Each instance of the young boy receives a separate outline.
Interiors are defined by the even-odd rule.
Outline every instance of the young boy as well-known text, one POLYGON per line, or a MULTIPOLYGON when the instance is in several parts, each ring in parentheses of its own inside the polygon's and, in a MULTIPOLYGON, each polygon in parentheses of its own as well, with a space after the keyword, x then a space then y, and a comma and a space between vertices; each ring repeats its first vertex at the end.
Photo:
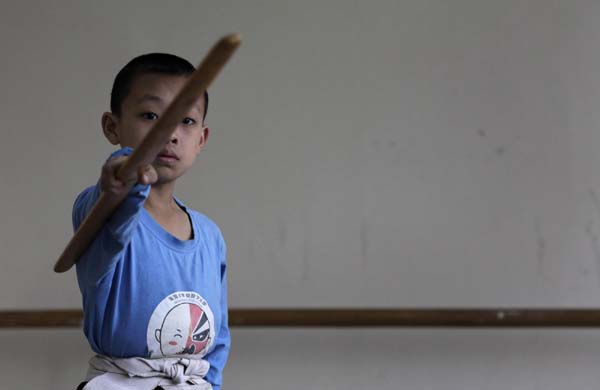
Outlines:
MULTIPOLYGON (((203 124, 209 102, 206 93, 181 122, 155 161, 140 171, 136 183, 76 266, 78 282, 82 294, 84 314, 84 332, 96 356, 91 359, 86 380, 78 389, 171 389, 221 389, 223 371, 230 348, 230 336, 228 327, 225 242, 217 225, 205 216, 188 208, 173 195, 176 180, 188 170, 206 143, 210 130, 203 124)), ((76 199, 73 211, 73 224, 76 230, 103 191, 116 197, 129 187, 116 178, 116 173, 127 157, 139 144, 185 83, 195 68, 187 61, 174 55, 155 53, 135 57, 116 75, 111 94, 111 111, 102 115, 102 129, 110 144, 122 146, 104 164, 99 182, 83 191, 76 199)))

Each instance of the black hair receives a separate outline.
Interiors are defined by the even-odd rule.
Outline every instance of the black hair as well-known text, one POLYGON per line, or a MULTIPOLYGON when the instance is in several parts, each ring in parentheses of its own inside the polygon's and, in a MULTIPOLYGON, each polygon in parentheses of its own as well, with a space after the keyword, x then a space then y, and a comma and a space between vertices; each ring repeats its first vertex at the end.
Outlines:
MULTIPOLYGON (((134 58, 125 65, 119 72, 115 78, 111 92, 110 107, 112 112, 116 115, 120 115, 122 103, 130 92, 130 88, 135 78, 144 74, 159 74, 181 76, 186 76, 191 74, 195 71, 195 67, 188 61, 176 55, 164 53, 149 53, 134 58)), ((206 116, 208 107, 208 94, 206 90, 204 93, 204 107, 203 120, 206 116)))

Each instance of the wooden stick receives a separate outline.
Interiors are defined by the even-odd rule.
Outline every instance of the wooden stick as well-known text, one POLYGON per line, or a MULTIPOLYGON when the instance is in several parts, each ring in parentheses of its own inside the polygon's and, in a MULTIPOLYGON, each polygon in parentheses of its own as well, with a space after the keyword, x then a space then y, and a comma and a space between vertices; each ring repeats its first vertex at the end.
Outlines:
MULTIPOLYGON (((442 309, 432 308, 419 308, 359 309, 355 308, 287 309, 240 309, 233 308, 229 310, 229 326, 234 327, 326 327, 343 328, 350 327, 465 328, 600 328, 600 310, 592 308, 505 308, 446 308, 442 309)), ((78 309, 53 310, 14 310, 0 311, 0 329, 8 328, 53 327, 82 327, 83 313, 78 309)))
MULTIPOLYGON (((124 181, 136 177, 139 169, 153 162, 171 136, 182 119, 203 94, 241 42, 239 35, 233 34, 224 37, 216 43, 195 72, 147 135, 119 170, 116 176, 124 181)), ((118 198, 101 193, 96 203, 72 238, 55 264, 54 272, 64 272, 70 269, 89 246, 107 220, 117 208, 124 198, 118 198)))

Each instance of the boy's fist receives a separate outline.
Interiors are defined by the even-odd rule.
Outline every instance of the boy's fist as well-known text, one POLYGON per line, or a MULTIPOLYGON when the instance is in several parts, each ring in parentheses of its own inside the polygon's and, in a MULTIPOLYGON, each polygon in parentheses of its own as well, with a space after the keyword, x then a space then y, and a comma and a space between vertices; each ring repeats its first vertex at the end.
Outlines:
POLYGON ((124 195, 124 193, 128 192, 131 185, 136 181, 141 184, 148 185, 154 184, 158 178, 157 173, 153 166, 149 165, 138 170, 137 178, 131 178, 131 180, 122 181, 117 177, 117 173, 128 157, 126 156, 118 156, 108 160, 102 168, 100 183, 101 189, 104 192, 114 195, 124 195))

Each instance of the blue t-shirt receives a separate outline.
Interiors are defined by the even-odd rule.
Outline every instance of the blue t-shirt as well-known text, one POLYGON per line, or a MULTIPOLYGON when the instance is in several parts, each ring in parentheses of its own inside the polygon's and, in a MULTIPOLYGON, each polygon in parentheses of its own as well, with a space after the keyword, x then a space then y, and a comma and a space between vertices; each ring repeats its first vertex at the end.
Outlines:
MULTIPOLYGON (((230 350, 230 335, 228 326, 226 270, 226 247, 219 228, 212 220, 177 201, 190 218, 193 234, 192 240, 181 241, 162 228, 142 206, 150 191, 150 186, 137 184, 107 222, 92 244, 76 264, 77 277, 83 301, 84 317, 84 332, 92 348, 96 353, 112 357, 184 357, 205 359, 212 365, 205 379, 217 390, 221 387, 223 370, 230 350)), ((96 201, 100 193, 99 184, 85 189, 76 199, 73 210, 73 225, 76 230, 96 201)), ((131 148, 123 148, 110 156, 131 154, 131 148)))

